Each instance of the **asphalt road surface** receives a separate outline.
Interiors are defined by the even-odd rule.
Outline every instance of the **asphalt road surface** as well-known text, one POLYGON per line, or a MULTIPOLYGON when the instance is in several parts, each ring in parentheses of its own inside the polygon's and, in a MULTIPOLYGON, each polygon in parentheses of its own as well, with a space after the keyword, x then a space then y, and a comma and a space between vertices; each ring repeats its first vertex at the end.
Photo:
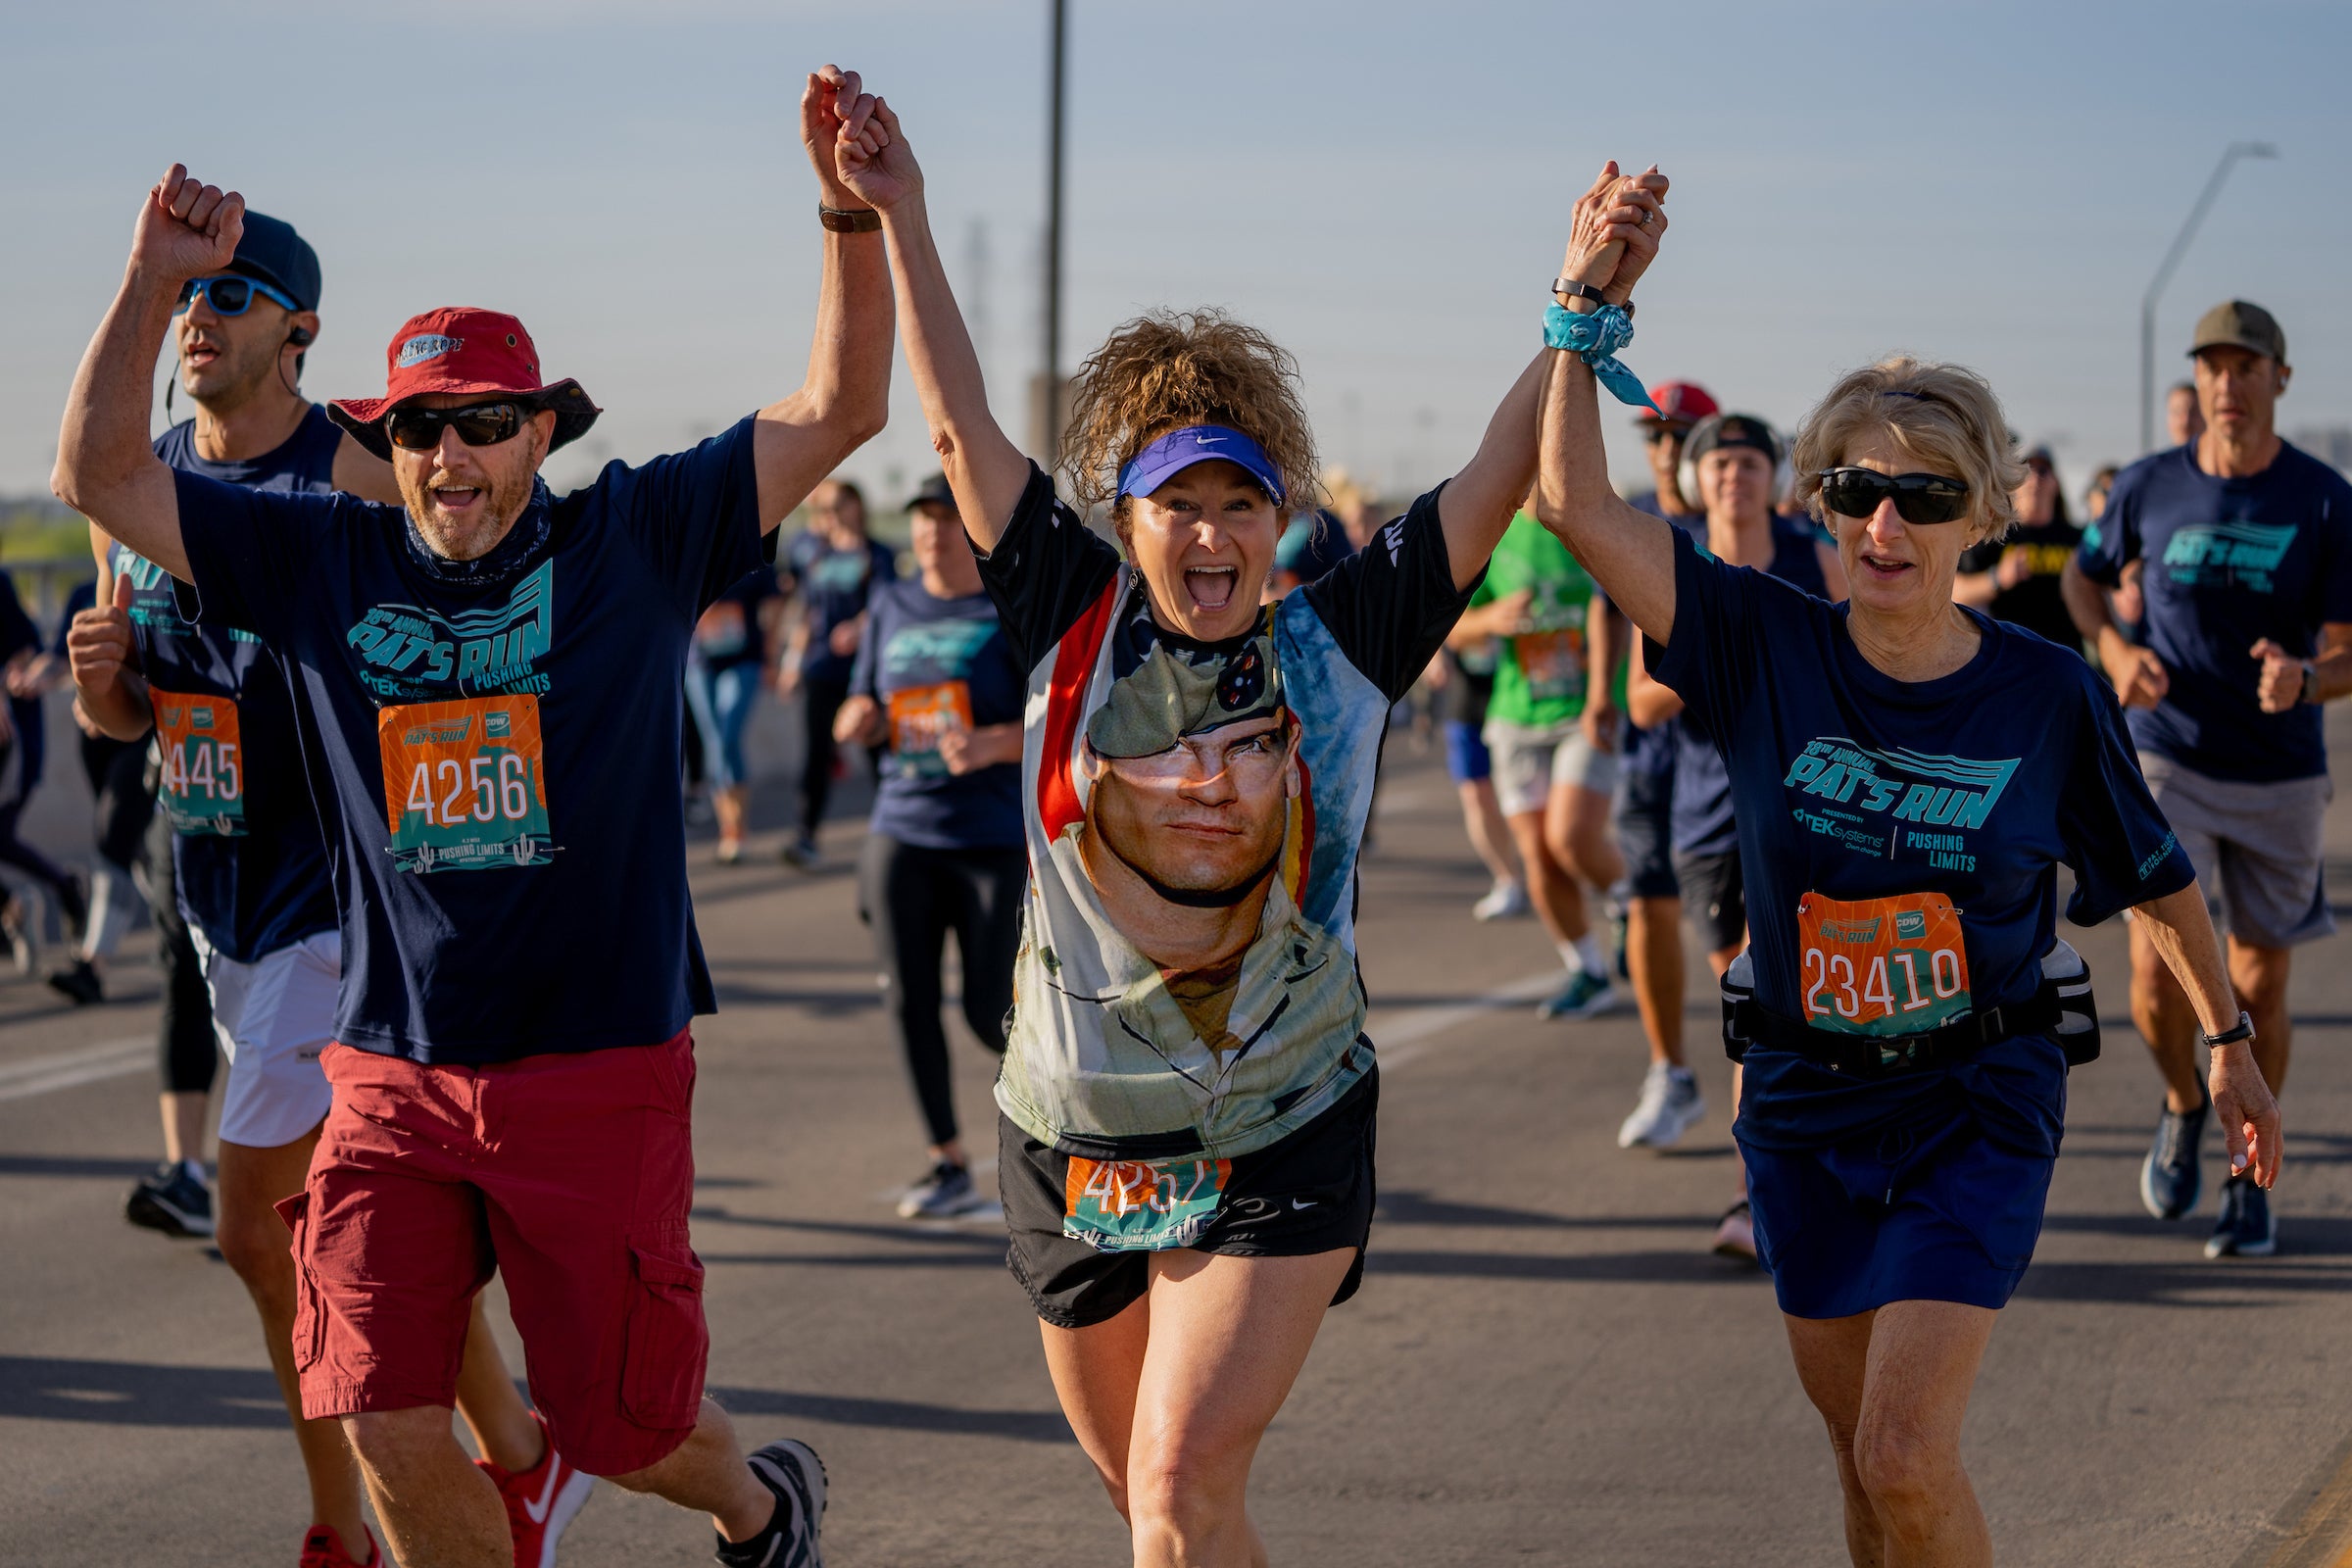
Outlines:
MULTIPOLYGON (((1363 1294, 1334 1314, 1258 1458, 1252 1507, 1277 1564, 1816 1564, 1843 1562, 1828 1443, 1793 1378, 1768 1282, 1704 1250, 1733 1180, 1725 1064, 1712 1044, 1711 1000, 1692 985, 1692 1054, 1714 1107, 1683 1147, 1664 1156, 1614 1148, 1642 1067, 1636 1022, 1542 1023, 1530 1006, 1553 960, 1537 925, 1472 923, 1475 872, 1443 770, 1396 739, 1362 894, 1363 952, 1384 1063, 1380 1215, 1363 1294)), ((710 1385, 753 1441, 803 1435, 831 1468, 828 1556, 838 1566, 1124 1563, 1123 1536, 1055 1407, 1025 1300, 1004 1269, 997 1223, 903 1224, 890 1205, 923 1163, 915 1114, 886 1035, 849 871, 859 825, 839 821, 816 875, 775 864, 771 830, 744 867, 695 866, 698 908, 723 1009, 701 1023, 696 1244, 709 1267, 710 1385)), ((2107 1020, 2107 1058, 2075 1076, 2067 1141, 2036 1263, 1995 1334, 1966 1431, 1966 1454, 2004 1564, 2335 1565, 2352 1536, 2352 969, 2341 937, 2303 952, 2293 990, 2299 1024, 2277 1258, 2216 1265, 2200 1255, 2213 1199, 2185 1225, 2148 1220, 2134 1189, 2159 1092, 2126 1017, 2121 925, 2072 935, 2092 964, 2107 1020)), ((152 969, 132 956, 108 1007, 69 1011, 35 982, 0 983, 0 1562, 291 1563, 305 1517, 300 1474, 244 1291, 208 1250, 124 1225, 121 1200, 155 1156, 152 969)), ((570 1568, 709 1561, 702 1521, 601 1488, 564 1544, 570 1568)), ((991 1146, 988 1061, 959 1034, 960 1107, 980 1149, 991 1146)), ((2329 845, 2352 858, 2352 807, 2337 807, 2329 845)))

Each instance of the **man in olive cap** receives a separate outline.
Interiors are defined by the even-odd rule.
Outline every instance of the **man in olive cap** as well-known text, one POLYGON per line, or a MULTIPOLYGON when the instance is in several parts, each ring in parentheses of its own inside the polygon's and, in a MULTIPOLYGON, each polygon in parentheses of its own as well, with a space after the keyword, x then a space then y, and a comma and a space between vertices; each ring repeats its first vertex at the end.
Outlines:
MULTIPOLYGON (((2199 318, 2189 350, 2204 430, 2193 442, 2145 458, 2123 472, 2063 581, 2069 608, 2125 704, 2147 781, 2215 902, 2215 922, 2228 932, 2230 970, 2267 1082, 2283 1084, 2291 1042, 2286 994, 2292 949, 2335 930, 2322 880, 2322 818, 2330 790, 2318 705, 2352 690, 2352 488, 2339 473, 2278 437, 2274 411, 2291 376, 2283 330, 2262 306, 2231 299, 2199 318), (2103 595, 2135 561, 2144 566, 2145 641, 2135 647, 2118 632, 2103 595)), ((2194 1208, 2202 1186, 2197 1147, 2209 1111, 2197 1024, 2147 935, 2135 924, 2132 939, 2133 1015, 2167 1082, 2167 1099, 2139 1181, 2142 1202, 2157 1218, 2181 1219, 2194 1208)), ((2206 1255, 2268 1255, 2277 1246, 2268 1194, 2246 1177, 2230 1178, 2206 1255)))

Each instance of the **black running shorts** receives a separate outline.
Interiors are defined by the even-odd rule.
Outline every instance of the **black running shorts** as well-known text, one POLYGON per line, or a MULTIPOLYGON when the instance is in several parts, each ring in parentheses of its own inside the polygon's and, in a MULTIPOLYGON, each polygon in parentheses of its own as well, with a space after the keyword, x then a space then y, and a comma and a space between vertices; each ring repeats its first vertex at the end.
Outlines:
MULTIPOLYGON (((1353 1248, 1356 1256, 1331 1304, 1348 1300, 1359 1287, 1375 1198, 1375 1119, 1378 1092, 1375 1069, 1317 1120, 1263 1150, 1232 1158, 1221 1206, 1192 1248, 1208 1253, 1242 1256, 1300 1256, 1353 1248)), ((1061 1328, 1083 1328, 1109 1320, 1147 1294, 1150 1251, 1105 1251, 1064 1234, 1070 1157, 1037 1142, 1000 1113, 1000 1186, 1009 1237, 1007 1263, 1043 1320, 1061 1328)))
POLYGON ((1674 856, 1674 863, 1685 905, 1709 954, 1743 946, 1747 924, 1741 867, 1737 848, 1718 854, 1674 856))

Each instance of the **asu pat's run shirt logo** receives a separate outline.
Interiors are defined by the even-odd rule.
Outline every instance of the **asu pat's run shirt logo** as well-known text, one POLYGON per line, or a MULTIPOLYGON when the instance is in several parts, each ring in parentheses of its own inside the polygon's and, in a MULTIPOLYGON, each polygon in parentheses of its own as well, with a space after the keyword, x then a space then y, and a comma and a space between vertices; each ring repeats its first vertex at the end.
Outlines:
POLYGON ((448 615, 434 609, 404 605, 378 605, 347 631, 347 644, 358 651, 362 661, 361 679, 378 700, 409 701, 445 694, 452 683, 462 692, 477 694, 545 694, 550 681, 532 663, 549 650, 553 639, 553 561, 548 561, 517 583, 505 606, 448 615))
POLYGON ((1810 740, 1790 763, 1783 785, 1797 794, 1791 813, 1810 832, 1832 838, 1853 853, 1889 858, 1906 850, 1922 854, 1933 867, 1964 871, 1975 870, 1975 858, 1967 843, 1967 833, 1984 825, 2023 759, 1984 760, 1866 747, 1840 736, 1810 740))

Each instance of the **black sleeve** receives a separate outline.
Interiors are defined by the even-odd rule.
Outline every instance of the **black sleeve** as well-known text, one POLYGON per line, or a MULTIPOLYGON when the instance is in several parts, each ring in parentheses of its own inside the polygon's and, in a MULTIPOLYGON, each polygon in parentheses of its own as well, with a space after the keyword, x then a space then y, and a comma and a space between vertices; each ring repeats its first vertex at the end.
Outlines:
POLYGON ((1417 499, 1408 512, 1382 527, 1365 547, 1299 590, 1348 660, 1395 702, 1408 692, 1437 653, 1486 575, 1483 568, 1468 589, 1456 588, 1439 512, 1440 487, 1417 499))
POLYGON ((2079 682, 2082 713, 2058 804, 2058 824, 2065 861, 2075 873, 2075 889, 2066 913, 2077 925, 2095 925, 2120 910, 2180 890, 2195 878, 2190 860, 2149 791, 2116 699, 2104 680, 2084 666, 2065 676, 2079 682))
POLYGON ((12 578, 6 571, 0 571, 0 660, 14 658, 19 652, 41 649, 42 640, 37 629, 23 607, 12 578))
POLYGON ((690 450, 658 458, 634 469, 615 462, 608 466, 593 483, 640 548, 682 613, 691 620, 762 564, 753 417, 749 416, 690 450))
POLYGON ((182 545, 191 566, 192 582, 175 591, 181 614, 193 624, 210 622, 250 631, 268 643, 282 644, 302 600, 301 590, 332 529, 344 525, 347 508, 398 514, 398 509, 376 506, 342 495, 266 492, 174 469, 182 545))
POLYGON ((1988 571, 1997 566, 2006 548, 2005 541, 1988 540, 1969 547, 1959 557, 1956 569, 1960 574, 1975 574, 1988 571))
POLYGON ((1087 610, 1119 569, 1119 555, 1110 545, 1086 527, 1076 514, 1056 497, 1050 478, 1033 462, 1030 479, 993 552, 974 549, 985 586, 997 608, 1007 641, 1026 677, 1087 610))

